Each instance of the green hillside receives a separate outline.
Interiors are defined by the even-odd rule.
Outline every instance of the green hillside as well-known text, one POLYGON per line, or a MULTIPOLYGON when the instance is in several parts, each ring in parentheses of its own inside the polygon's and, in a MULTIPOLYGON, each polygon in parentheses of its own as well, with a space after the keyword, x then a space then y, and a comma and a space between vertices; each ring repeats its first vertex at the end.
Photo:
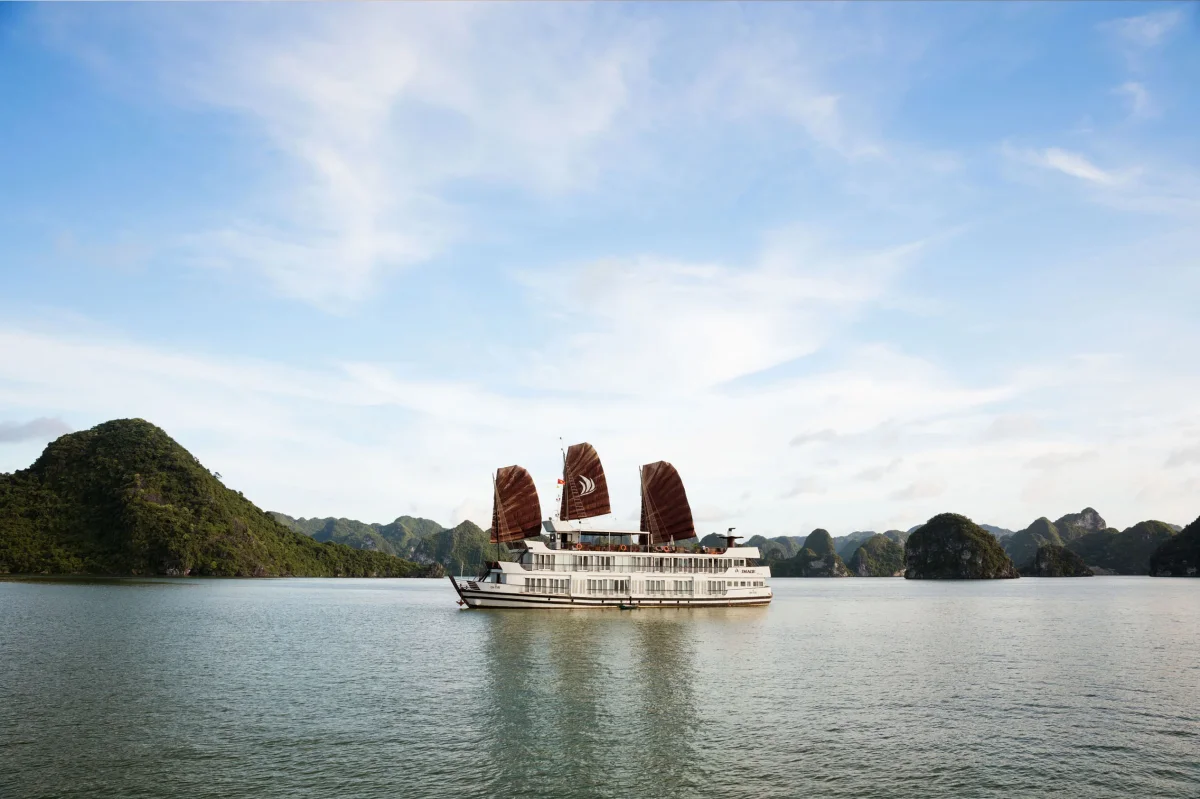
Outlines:
POLYGON ((881 533, 873 536, 859 546, 853 554, 848 566, 853 574, 862 577, 890 577, 903 575, 906 567, 904 546, 881 533))
POLYGON ((1061 545, 1049 544, 1043 544, 1038 550, 1034 558, 1020 569, 1021 575, 1032 577, 1091 577, 1093 573, 1078 554, 1061 545))
POLYGON ((288 529, 237 492, 229 489, 161 429, 140 419, 110 421, 85 431, 65 435, 51 443, 29 469, 0 476, 0 573, 153 574, 235 576, 413 576, 427 572, 414 563, 384 554, 318 541, 288 529))
POLYGON ((1150 574, 1154 576, 1200 577, 1200 518, 1198 518, 1174 536, 1158 546, 1150 561, 1150 574))
POLYGON ((824 529, 819 528, 812 531, 805 540, 804 545, 804 549, 808 549, 814 553, 819 557, 827 555, 836 555, 836 549, 831 535, 824 529))
POLYGON ((944 513, 931 518, 927 523, 911 533, 905 544, 906 566, 905 577, 911 579, 994 579, 1019 577, 1017 570, 994 536, 982 529, 968 518, 958 514, 944 513))
POLYGON ((1110 528, 1091 532, 1068 542, 1066 546, 1079 555, 1087 565, 1099 567, 1125 575, 1150 575, 1150 560, 1158 548, 1178 535, 1173 527, 1161 521, 1150 520, 1141 522, 1120 532, 1110 528))
POLYGON ((445 528, 434 520, 402 515, 389 524, 367 523, 353 520, 332 518, 296 519, 281 513, 272 513, 273 517, 292 529, 321 541, 330 541, 360 549, 381 551, 415 561, 419 564, 438 564, 447 571, 457 574, 477 574, 487 560, 509 560, 509 552, 503 547, 498 550, 490 541, 489 533, 467 520, 452 528, 445 528))

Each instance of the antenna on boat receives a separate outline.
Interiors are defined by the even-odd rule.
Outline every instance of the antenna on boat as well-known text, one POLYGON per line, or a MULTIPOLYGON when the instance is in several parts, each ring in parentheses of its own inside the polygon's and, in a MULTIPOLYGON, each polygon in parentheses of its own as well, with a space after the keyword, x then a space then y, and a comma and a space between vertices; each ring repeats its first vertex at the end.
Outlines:
POLYGON ((496 521, 493 526, 493 532, 495 539, 497 563, 500 559, 500 532, 497 528, 503 521, 504 511, 498 490, 498 486, 496 478, 496 473, 492 473, 495 506, 498 510, 496 514, 496 521))

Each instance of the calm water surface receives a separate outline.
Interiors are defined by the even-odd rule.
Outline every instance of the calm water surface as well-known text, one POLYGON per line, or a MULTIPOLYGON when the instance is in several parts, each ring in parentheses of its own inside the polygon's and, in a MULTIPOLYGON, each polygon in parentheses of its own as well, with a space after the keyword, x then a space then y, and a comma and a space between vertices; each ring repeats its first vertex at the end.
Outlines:
POLYGON ((665 797, 1200 797, 1200 581, 1117 578, 940 583, 894 579, 776 580, 776 601, 768 608, 614 611, 459 611, 446 580, 0 581, 0 797, 48 797, 665 797))

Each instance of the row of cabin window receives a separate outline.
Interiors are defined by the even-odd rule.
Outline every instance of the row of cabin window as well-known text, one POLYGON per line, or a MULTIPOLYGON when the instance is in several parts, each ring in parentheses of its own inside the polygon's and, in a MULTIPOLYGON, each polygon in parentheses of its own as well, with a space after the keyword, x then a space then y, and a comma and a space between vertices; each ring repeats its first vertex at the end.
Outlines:
POLYGON ((565 594, 569 592, 570 586, 570 579, 544 578, 526 578, 524 588, 524 592, 538 593, 560 593, 565 594))
MULTIPOLYGON (((645 585, 645 592, 649 594, 666 594, 689 595, 694 594, 693 582, 689 580, 646 580, 645 585)), ((531 578, 525 579, 524 592, 531 593, 570 593, 570 580, 553 578, 531 578)), ((598 579, 587 579, 586 584, 586 593, 628 593, 630 589, 630 580, 598 579)), ((759 580, 741 581, 707 581, 706 590, 710 595, 727 593, 727 587, 760 587, 765 585, 765 581, 759 580)))
MULTIPOLYGON (((633 571, 644 571, 674 573, 703 573, 724 572, 731 568, 746 566, 746 559, 673 558, 642 556, 633 556, 633 571)), ((551 555, 535 554, 532 560, 532 567, 537 570, 553 570, 558 566, 580 570, 611 571, 616 569, 615 556, 603 555, 551 555)))
POLYGON ((609 594, 613 593, 626 594, 630 592, 630 580, 598 579, 589 579, 586 581, 587 587, 587 593, 594 594, 598 593, 603 594, 609 594))

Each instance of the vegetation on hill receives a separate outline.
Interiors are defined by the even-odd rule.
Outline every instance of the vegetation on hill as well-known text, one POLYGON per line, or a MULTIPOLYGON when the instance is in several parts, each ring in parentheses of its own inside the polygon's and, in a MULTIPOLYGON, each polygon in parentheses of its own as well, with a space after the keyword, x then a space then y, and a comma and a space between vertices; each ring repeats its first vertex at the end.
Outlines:
POLYGON ((819 554, 806 547, 791 558, 770 562, 772 575, 778 577, 850 577, 851 573, 842 559, 834 552, 819 554))
POLYGON ((1005 550, 1016 564, 1022 565, 1031 564, 1040 546, 1047 545, 1062 546, 1096 529, 1104 529, 1104 521, 1094 509, 1086 508, 1081 513, 1065 515, 1055 522, 1051 522, 1045 517, 1038 518, 1026 528, 1007 537, 1002 542, 1005 550))
POLYGON ((1045 517, 1041 517, 1034 521, 1026 528, 1006 538, 1002 543, 1004 550, 1015 563, 1024 564, 1032 562, 1039 548, 1046 545, 1062 546, 1063 541, 1056 526, 1045 517))
POLYGON ((875 531, 857 531, 844 536, 834 537, 833 542, 836 551, 843 560, 848 562, 852 557, 857 549, 866 541, 876 534, 875 531))
POLYGON ((477 574, 487 560, 509 559, 508 549, 500 548, 498 558, 496 546, 491 544, 489 534, 470 521, 465 521, 453 528, 445 528, 434 520, 402 515, 389 524, 367 523, 353 520, 329 518, 296 519, 281 513, 272 513, 273 517, 290 528, 321 541, 332 541, 360 549, 380 551, 406 558, 422 565, 438 564, 447 571, 457 574, 477 574))
POLYGON ((1040 547, 1046 545, 1063 546, 1088 534, 1106 529, 1106 522, 1095 510, 1089 507, 1078 513, 1064 515, 1053 523, 1044 517, 1037 519, 1026 528, 1007 537, 1003 541, 1004 548, 1014 562, 1022 566, 1032 563, 1040 547))
POLYGON ((906 564, 905 577, 911 579, 990 579, 1019 577, 1017 570, 996 539, 965 516, 950 513, 936 515, 909 536, 905 546, 906 564))
POLYGON ((1006 538, 1014 534, 1014 531, 1004 528, 987 524, 980 524, 979 526, 984 530, 990 533, 999 540, 1006 538))
MULTIPOLYGON (((778 541, 767 538, 761 535, 754 535, 743 543, 744 546, 759 547, 761 558, 769 560, 783 559, 790 556, 789 547, 778 541)), ((717 544, 718 548, 724 546, 724 540, 720 539, 717 544)))
POLYGON ((837 554, 832 537, 826 530, 818 528, 812 531, 805 540, 803 548, 809 550, 818 556, 833 555, 837 554))
POLYGON ((386 554, 319 542, 288 529, 237 492, 227 488, 163 430, 139 418, 106 422, 89 430, 65 435, 52 442, 29 469, 0 476, 0 572, 58 574, 184 574, 226 576, 412 576, 425 573, 418 565, 386 554))
POLYGON ((852 574, 862 577, 888 577, 904 575, 905 567, 905 551, 903 546, 883 534, 876 534, 860 545, 853 555, 848 565, 852 574))
POLYGON ((1022 576, 1039 577, 1064 577, 1093 576, 1093 572, 1079 555, 1063 546, 1052 544, 1043 544, 1038 550, 1033 560, 1020 569, 1022 576))
POLYGON ((1200 518, 1198 518, 1177 534, 1159 545, 1151 557, 1149 565, 1149 573, 1154 576, 1167 577, 1200 577, 1200 518))
POLYGON ((1085 563, 1124 575, 1146 575, 1151 573, 1150 559, 1161 546, 1178 535, 1170 525, 1160 521, 1149 520, 1141 522, 1120 532, 1110 528, 1093 531, 1067 542, 1067 547, 1081 556, 1085 563))

